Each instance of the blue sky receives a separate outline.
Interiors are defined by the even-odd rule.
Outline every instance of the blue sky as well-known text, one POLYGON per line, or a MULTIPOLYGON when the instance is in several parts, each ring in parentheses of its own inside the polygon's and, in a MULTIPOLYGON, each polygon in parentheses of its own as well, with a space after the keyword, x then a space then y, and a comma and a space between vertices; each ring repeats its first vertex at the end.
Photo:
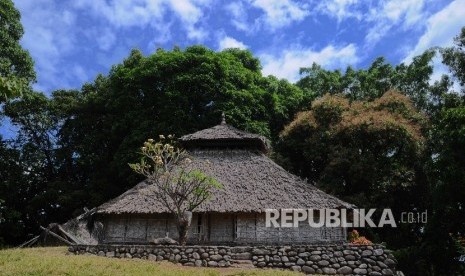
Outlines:
MULTIPOLYGON (((247 48, 256 56, 260 58, 265 76, 271 74, 294 82, 299 78, 298 69, 316 62, 328 69, 343 68, 349 65, 359 68, 367 67, 377 56, 385 56, 391 63, 408 62, 429 47, 451 45, 453 38, 465 24, 465 0, 445 1, 421 0, 396 0, 374 1, 348 0, 299 1, 295 0, 252 0, 230 1, 196 0, 75 0, 71 1, 35 0, 13 0, 21 13, 25 34, 21 42, 33 57, 38 78, 34 88, 47 94, 56 89, 65 88, 80 88, 83 83, 93 80, 98 73, 107 74, 111 66, 122 61, 129 53, 131 48, 138 48, 148 55, 158 48, 172 49, 174 45, 184 47, 195 44, 202 44, 215 50, 231 47, 247 48)), ((436 77, 445 69, 438 67, 436 77)))

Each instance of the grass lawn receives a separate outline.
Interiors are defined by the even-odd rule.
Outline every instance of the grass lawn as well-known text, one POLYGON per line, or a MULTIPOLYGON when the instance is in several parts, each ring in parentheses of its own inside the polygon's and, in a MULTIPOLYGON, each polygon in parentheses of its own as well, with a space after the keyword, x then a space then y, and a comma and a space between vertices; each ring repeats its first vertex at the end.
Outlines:
POLYGON ((264 269, 215 268, 200 268, 186 267, 166 262, 158 262, 136 259, 119 259, 94 256, 68 255, 67 247, 48 247, 44 248, 12 249, 0 250, 0 275, 90 275, 184 275, 188 276, 199 275, 248 275, 265 276, 269 275, 294 276, 303 274, 287 271, 264 269))

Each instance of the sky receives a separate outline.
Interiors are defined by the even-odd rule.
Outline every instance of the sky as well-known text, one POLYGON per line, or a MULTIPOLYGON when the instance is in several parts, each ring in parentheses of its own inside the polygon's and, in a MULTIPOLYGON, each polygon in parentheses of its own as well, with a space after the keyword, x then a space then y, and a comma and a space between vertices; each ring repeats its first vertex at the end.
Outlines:
MULTIPOLYGON (((390 63, 410 62, 412 58, 430 47, 451 45, 454 36, 458 35, 461 27, 465 25, 465 0, 395 0, 373 1, 351 0, 239 0, 233 1, 207 0, 13 0, 17 9, 21 12, 25 34, 21 41, 22 46, 28 49, 34 61, 38 79, 33 88, 49 95, 55 89, 78 89, 86 82, 91 82, 98 73, 107 74, 112 65, 119 63, 128 56, 131 49, 137 48, 147 55, 159 48, 170 50, 176 45, 182 48, 200 43, 216 51, 232 47, 248 49, 261 61, 263 75, 273 75, 294 82, 299 79, 299 67, 309 67, 314 61, 327 69, 345 68, 350 65, 356 68, 366 68, 377 56, 385 56, 390 63)), ((436 77, 445 69, 437 66, 436 77)))

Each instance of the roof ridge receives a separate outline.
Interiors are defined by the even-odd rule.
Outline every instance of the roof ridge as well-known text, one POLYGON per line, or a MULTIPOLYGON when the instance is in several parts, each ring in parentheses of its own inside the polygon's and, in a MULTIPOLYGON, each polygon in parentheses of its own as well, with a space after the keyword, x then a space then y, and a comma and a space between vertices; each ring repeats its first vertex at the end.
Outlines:
POLYGON ((225 148, 229 147, 238 148, 247 148, 258 149, 267 152, 269 143, 265 136, 248 132, 237 128, 227 123, 223 116, 222 122, 219 124, 212 127, 200 130, 190 134, 186 134, 178 139, 185 148, 200 147, 206 147, 225 148))

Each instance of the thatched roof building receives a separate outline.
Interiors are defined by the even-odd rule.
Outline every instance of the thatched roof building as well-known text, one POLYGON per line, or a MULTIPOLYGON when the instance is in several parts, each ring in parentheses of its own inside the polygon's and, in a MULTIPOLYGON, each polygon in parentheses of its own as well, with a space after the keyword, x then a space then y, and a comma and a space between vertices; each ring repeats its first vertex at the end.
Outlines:
MULTIPOLYGON (((239 242, 284 243, 296 241, 303 242, 328 240, 332 241, 345 239, 345 230, 340 228, 324 229, 313 229, 304 226, 297 229, 273 229, 264 227, 264 210, 269 209, 310 208, 314 209, 333 208, 351 208, 351 205, 323 192, 314 186, 291 174, 275 163, 267 156, 268 142, 264 137, 239 130, 225 123, 224 118, 220 125, 183 136, 179 140, 192 157, 193 161, 192 166, 213 177, 223 185, 223 189, 215 190, 211 200, 200 205, 195 211, 190 236, 191 242, 239 242)), ((142 181, 133 188, 114 199, 98 207, 97 212, 104 219, 105 233, 105 242, 146 242, 153 238, 167 235, 176 236, 176 230, 166 208, 153 195, 154 186, 142 181), (128 237, 127 230, 132 227, 137 232, 136 237, 128 237)))

